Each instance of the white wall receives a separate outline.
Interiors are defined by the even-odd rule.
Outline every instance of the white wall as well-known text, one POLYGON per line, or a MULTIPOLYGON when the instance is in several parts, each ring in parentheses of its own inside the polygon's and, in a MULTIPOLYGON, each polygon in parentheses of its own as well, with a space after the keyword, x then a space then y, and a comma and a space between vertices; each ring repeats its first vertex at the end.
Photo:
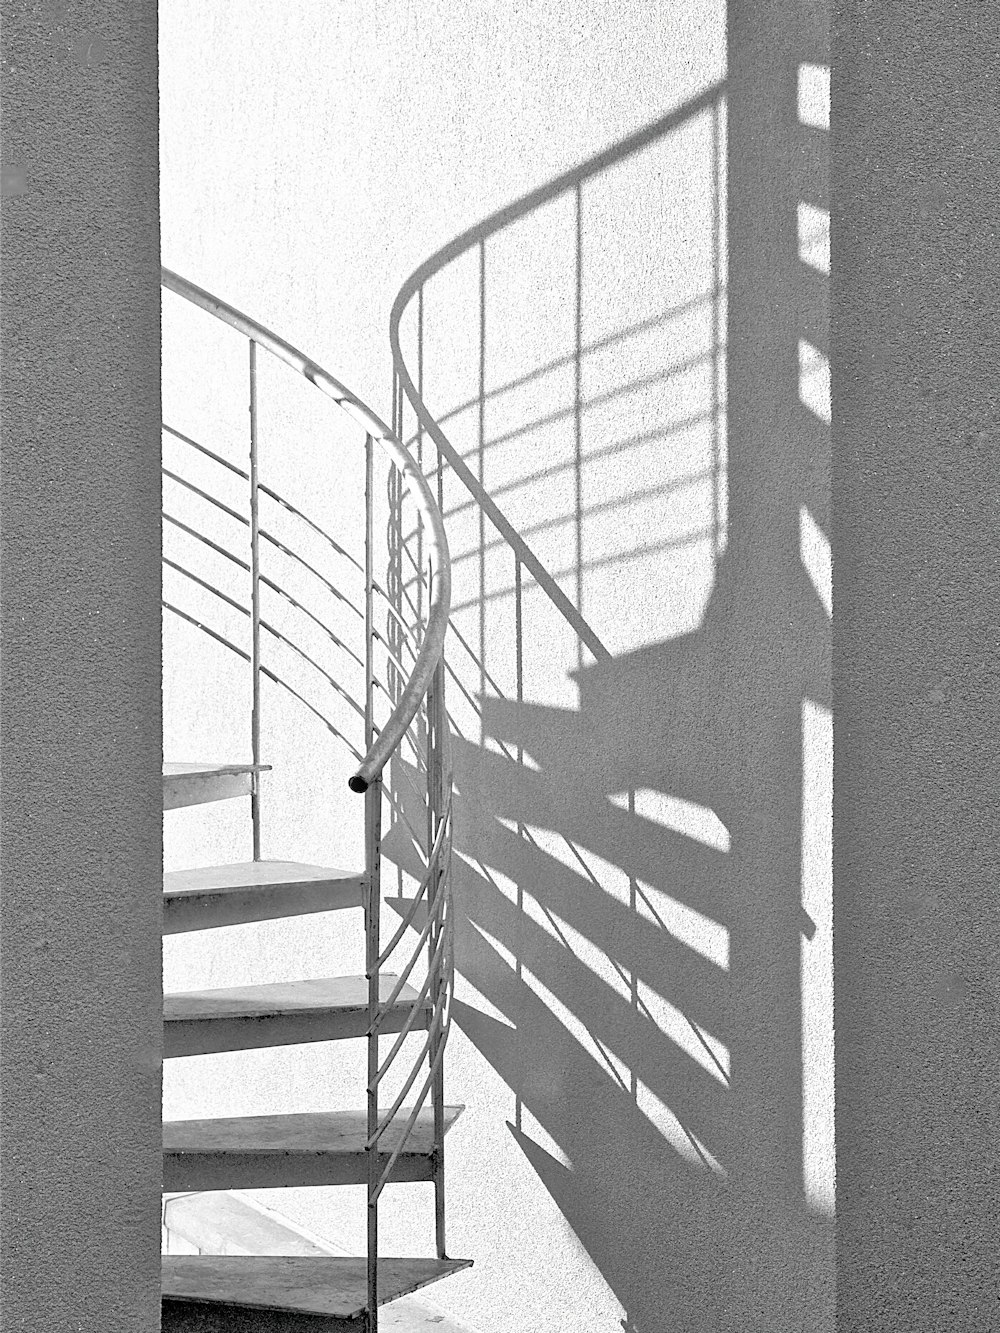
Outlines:
MULTIPOLYGON (((448 1095, 469 1108, 449 1139, 449 1249, 477 1263, 434 1296, 484 1332, 832 1328, 828 656, 822 190, 808 173, 823 132, 803 129, 823 100, 799 95, 799 64, 822 61, 813 7, 768 3, 744 30, 740 3, 456 5, 164 4, 161 8, 163 261, 300 345, 388 418, 390 407, 389 311, 409 274, 469 229, 402 314, 403 357, 449 439, 572 605, 568 617, 509 550, 450 468, 443 479, 456 582, 450 661, 473 701, 451 687, 458 767, 459 1029, 449 1056, 448 1095)), ((344 806, 349 760, 300 709, 272 700, 265 721, 273 775, 264 855, 357 859, 357 807, 342 838, 329 815, 344 806)), ((166 1072, 168 1115, 219 1114, 361 1103, 357 1053, 309 1050, 180 1062, 166 1072)), ((245 671, 168 618, 165 696, 168 756, 222 758, 247 745, 245 671)), ((337 919, 323 925, 242 928, 226 938, 168 941, 168 986, 359 969, 360 949, 337 919)), ((206 333, 165 308, 165 414, 187 432, 246 452, 246 364, 238 339, 206 333)), ((355 510, 341 453, 321 458, 315 434, 331 428, 273 373, 267 384, 266 464, 283 488, 340 532, 355 510)), ((175 864, 248 856, 245 810, 174 815, 166 847, 175 864)), ((361 1202, 352 1190, 269 1200, 321 1234, 360 1234, 361 1202)), ((428 1244, 430 1218, 425 1187, 395 1190, 385 1216, 387 1248, 428 1244)))

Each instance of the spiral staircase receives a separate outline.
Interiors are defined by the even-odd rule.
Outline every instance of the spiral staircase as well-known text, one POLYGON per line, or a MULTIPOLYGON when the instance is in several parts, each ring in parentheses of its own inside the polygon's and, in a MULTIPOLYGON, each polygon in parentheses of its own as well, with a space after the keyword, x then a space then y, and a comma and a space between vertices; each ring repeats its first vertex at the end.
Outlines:
POLYGON ((175 762, 164 764, 163 809, 249 798, 253 860, 168 873, 164 879, 164 933, 169 934, 337 911, 364 946, 365 974, 192 991, 164 996, 164 1058, 333 1041, 365 1041, 367 1049, 366 1109, 166 1122, 163 1134, 164 1193, 359 1185, 367 1186, 367 1254, 361 1257, 206 1254, 163 1256, 162 1327, 172 1333, 377 1333, 380 1306, 470 1265, 446 1256, 443 1138, 463 1108, 445 1104, 443 1062, 449 1031, 454 972, 451 891, 452 777, 442 657, 451 595, 449 557, 440 509, 420 467, 392 430, 325 371, 265 328, 166 269, 162 286, 243 336, 249 353, 249 466, 242 469, 207 444, 163 425, 184 448, 244 488, 245 508, 237 511, 209 488, 165 467, 165 476, 239 522, 249 542, 248 560, 164 508, 165 523, 234 569, 248 595, 233 597, 211 574, 165 552, 164 560, 181 582, 237 612, 247 629, 240 643, 178 597, 164 598, 165 609, 244 661, 252 682, 251 759, 230 764, 175 762), (269 768, 262 750, 261 695, 264 680, 294 697, 352 756, 354 767, 344 801, 364 800, 364 862, 350 869, 261 859, 261 809, 269 768), (273 356, 337 405, 358 432, 355 456, 343 462, 363 469, 365 498, 364 550, 353 553, 261 479, 258 454, 258 357, 273 356), (379 1252, 378 1204, 385 1187, 420 1181, 434 1185, 436 1258, 387 1257, 379 1252), (360 606, 273 533, 266 517, 269 504, 320 536, 361 580, 360 606), (400 540, 386 580, 376 578, 375 451, 386 469, 387 492, 398 516, 405 501, 416 513, 417 553, 400 540), (333 631, 304 601, 262 571, 261 552, 282 549, 350 619, 355 641, 333 631), (334 723, 267 658, 277 642, 299 656, 348 704, 358 735, 334 723), (269 616, 268 599, 277 598, 324 634, 331 651, 362 673, 362 698, 345 683, 349 674, 326 669, 269 616), (400 917, 390 927, 382 918, 382 847, 385 813, 406 840, 409 894, 392 900, 400 917))

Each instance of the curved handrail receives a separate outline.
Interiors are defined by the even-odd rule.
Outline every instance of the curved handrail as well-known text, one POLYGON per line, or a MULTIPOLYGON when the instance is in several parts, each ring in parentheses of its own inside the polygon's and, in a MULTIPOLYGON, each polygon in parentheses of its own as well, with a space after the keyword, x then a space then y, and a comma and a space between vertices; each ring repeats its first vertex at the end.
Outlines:
POLYGON ((428 691, 443 652, 451 601, 451 565, 443 519, 426 479, 407 449, 389 427, 348 389, 308 357, 256 321, 164 266, 161 270, 162 285, 221 320, 268 351, 313 384, 357 423, 377 442, 409 484, 413 499, 428 529, 430 595, 426 627, 413 669, 387 722, 347 784, 353 792, 362 793, 375 781, 403 738, 428 691))

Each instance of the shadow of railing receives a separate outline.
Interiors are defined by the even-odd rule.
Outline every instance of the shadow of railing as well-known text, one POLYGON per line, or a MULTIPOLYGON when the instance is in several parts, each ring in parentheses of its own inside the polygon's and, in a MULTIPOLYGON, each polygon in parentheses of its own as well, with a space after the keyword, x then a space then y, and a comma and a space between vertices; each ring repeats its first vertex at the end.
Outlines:
MULTIPOLYGON (((828 215, 821 105, 807 96, 827 61, 822 7, 730 2, 728 77, 640 131, 462 233, 413 273, 394 304, 391 328, 397 383, 396 432, 405 418, 448 523, 454 563, 453 615, 448 651, 456 771, 455 876, 459 1027, 510 1091, 509 1133, 623 1308, 630 1331, 833 1329, 832 1002, 829 860, 829 422, 825 336, 828 215), (677 235, 664 208, 657 231, 628 231, 637 182, 651 187, 679 194, 677 235)), ((410 531, 400 530, 390 591, 407 606, 410 531)))

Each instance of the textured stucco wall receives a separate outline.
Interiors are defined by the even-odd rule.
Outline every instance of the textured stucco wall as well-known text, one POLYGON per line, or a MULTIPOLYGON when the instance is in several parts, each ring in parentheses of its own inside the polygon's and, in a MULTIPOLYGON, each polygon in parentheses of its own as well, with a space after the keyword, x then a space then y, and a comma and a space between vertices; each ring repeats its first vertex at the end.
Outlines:
MULTIPOLYGON (((442 249, 402 316, 403 357, 457 453, 533 551, 571 611, 498 541, 478 497, 447 466, 443 489, 456 572, 451 661, 470 698, 452 688, 457 760, 458 1023, 449 1059, 448 1094, 469 1108, 449 1138, 449 1249, 477 1261, 434 1298, 485 1333, 512 1330, 829 1330, 833 1327, 828 416, 826 342, 825 18, 822 6, 787 3, 568 4, 200 5, 170 0, 162 6, 164 261, 291 339, 389 416, 388 314, 407 276, 442 249)), ((361 1100, 360 1062, 316 1050, 177 1062, 165 1075, 171 1115, 280 1111, 361 1100)), ((331 831, 350 763, 271 700, 264 726, 279 785, 265 810, 265 855, 352 853, 331 831)), ((246 676, 192 629, 167 621, 167 732, 173 758, 247 745, 246 676)), ((246 370, 242 348, 208 341, 178 312, 167 320, 165 403, 180 429, 246 460, 246 370)), ((322 973, 346 955, 346 921, 170 941, 168 986, 322 973)), ((319 467, 301 493, 335 523, 341 480, 309 438, 316 424, 282 402, 268 423, 268 464, 292 487, 299 467, 319 467)), ((168 823, 168 855, 177 864, 246 854, 248 821, 235 804, 168 823)), ((350 1190, 266 1200, 352 1249, 362 1237, 360 1202, 350 1190)), ((386 1249, 424 1248, 429 1237, 426 1193, 387 1192, 386 1249)))
POLYGON ((837 627, 834 650, 836 725, 836 904, 839 1329, 915 1333, 948 1328, 980 1333, 1000 1327, 1000 1170, 1000 1105, 997 763, 998 709, 997 381, 999 253, 997 245, 998 81, 992 16, 977 4, 877 6, 844 1, 836 5, 834 378, 837 627))
POLYGON ((153 3, 4 3, 0 7, 0 147, 6 179, 0 226, 0 1324, 7 1333, 44 1329, 77 1333, 152 1333, 159 1325, 160 868, 159 347, 156 9, 153 3))

